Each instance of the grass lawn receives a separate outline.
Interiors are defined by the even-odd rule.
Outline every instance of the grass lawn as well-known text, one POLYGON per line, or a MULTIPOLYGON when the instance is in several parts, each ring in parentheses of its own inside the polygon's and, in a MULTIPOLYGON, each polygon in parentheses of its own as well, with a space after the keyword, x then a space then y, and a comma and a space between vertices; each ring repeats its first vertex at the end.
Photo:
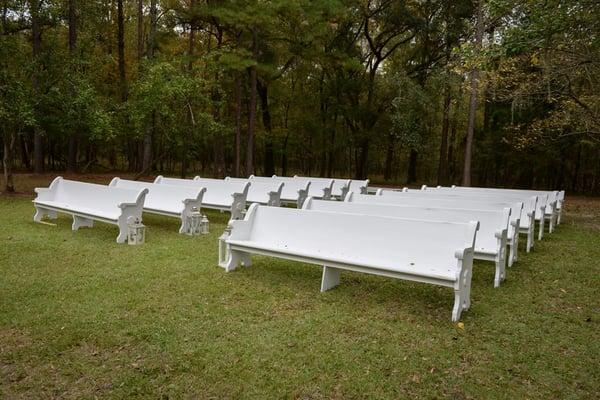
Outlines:
MULTIPOLYGON (((16 184, 24 194, 0 197, 0 398, 302 398, 459 398, 553 399, 598 398, 600 394, 600 200, 567 198, 562 225, 527 254, 522 248, 519 262, 507 271, 507 280, 498 290, 492 287, 494 264, 475 261, 471 309, 462 315, 463 329, 450 322, 453 294, 448 288, 344 272, 339 288, 320 294, 320 267, 264 257, 254 257, 254 266, 226 274, 217 264, 217 239, 225 227, 228 215, 209 211, 211 234, 192 238, 177 234, 178 223, 176 219, 146 215, 147 243, 143 246, 116 245, 117 228, 97 222, 94 228, 71 232, 71 218, 60 214, 55 227, 33 223, 32 185, 47 185, 52 177, 35 178, 20 177, 16 184)), ((89 177, 107 183, 109 176, 89 177)))

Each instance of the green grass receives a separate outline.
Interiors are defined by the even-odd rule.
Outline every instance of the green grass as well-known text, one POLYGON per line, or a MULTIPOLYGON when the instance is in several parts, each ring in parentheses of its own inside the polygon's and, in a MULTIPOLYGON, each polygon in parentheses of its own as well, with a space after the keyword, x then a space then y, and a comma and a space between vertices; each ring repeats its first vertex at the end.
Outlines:
POLYGON ((30 197, 0 197, 0 349, 1 397, 8 398, 158 398, 445 398, 503 398, 510 399, 597 398, 600 385, 600 234, 597 221, 600 202, 576 203, 556 233, 537 243, 533 254, 522 254, 500 289, 492 289, 493 264, 476 261, 472 287, 472 308, 463 314, 464 330, 449 322, 454 294, 446 288, 345 272, 339 288, 319 294, 321 268, 272 258, 254 257, 254 266, 227 274, 217 266, 217 241, 229 215, 209 212, 211 235, 191 238, 177 234, 177 220, 146 215, 147 243, 143 246, 116 245, 116 227, 99 223, 92 229, 70 230, 71 219, 61 214, 55 227, 33 223, 30 197))

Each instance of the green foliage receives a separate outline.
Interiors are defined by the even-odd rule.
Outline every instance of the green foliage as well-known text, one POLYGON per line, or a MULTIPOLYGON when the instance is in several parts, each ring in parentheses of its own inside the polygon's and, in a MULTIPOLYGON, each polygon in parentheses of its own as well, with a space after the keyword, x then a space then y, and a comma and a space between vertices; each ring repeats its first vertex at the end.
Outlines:
POLYGON ((424 135, 426 132, 426 120, 422 117, 430 112, 432 107, 432 103, 428 93, 420 86, 412 80, 400 75, 397 78, 398 95, 393 101, 392 127, 392 132, 402 145, 410 149, 420 151, 423 149, 424 135))
POLYGON ((33 60, 30 1, 3 1, 0 42, 1 88, 0 116, 3 132, 22 134, 14 154, 23 154, 19 169, 31 163, 34 131, 41 135, 45 163, 56 169, 65 168, 66 154, 75 144, 79 166, 97 158, 95 166, 141 170, 143 140, 151 138, 151 152, 166 161, 152 165, 150 172, 173 173, 189 161, 189 170, 219 176, 232 174, 236 163, 235 132, 239 132, 241 166, 249 153, 254 155, 256 173, 267 172, 267 160, 278 172, 377 178, 383 172, 397 183, 406 183, 408 168, 417 172, 416 180, 430 183, 438 178, 440 154, 447 154, 451 181, 458 182, 467 126, 470 92, 467 77, 474 66, 481 70, 473 157, 475 185, 561 187, 599 193, 600 116, 600 37, 594 1, 491 0, 483 2, 484 39, 481 48, 474 45, 476 1, 386 1, 342 0, 209 1, 159 0, 155 53, 149 58, 149 4, 142 11, 141 40, 138 44, 137 2, 124 2, 124 59, 119 61, 116 2, 76 2, 76 49, 68 49, 69 1, 43 1, 39 14, 42 31, 40 52, 33 60), (520 163, 524 153, 539 167, 534 178, 530 169, 520 163), (250 71, 257 71, 257 93, 252 93, 250 71), (442 135, 446 136, 447 148, 442 148, 442 135), (254 134, 249 135, 251 114, 254 134), (257 98, 254 110, 249 99, 257 98))

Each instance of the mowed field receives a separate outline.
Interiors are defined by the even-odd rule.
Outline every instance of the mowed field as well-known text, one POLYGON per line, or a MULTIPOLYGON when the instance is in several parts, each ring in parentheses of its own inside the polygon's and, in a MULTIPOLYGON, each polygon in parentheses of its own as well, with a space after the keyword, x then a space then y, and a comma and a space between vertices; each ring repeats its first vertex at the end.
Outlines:
MULTIPOLYGON (((562 223, 556 232, 537 242, 532 253, 526 254, 522 246, 519 262, 507 271, 507 279, 500 288, 493 289, 493 263, 475 261, 471 309, 463 313, 460 325, 450 322, 453 294, 448 288, 344 272, 339 288, 320 294, 321 267, 265 257, 254 257, 254 266, 227 273, 217 266, 218 238, 226 226, 228 214, 208 211, 211 234, 198 237, 179 236, 177 219, 144 215, 148 242, 142 246, 117 245, 117 227, 96 222, 94 228, 71 232, 71 218, 60 214, 55 226, 33 223, 32 187, 48 184, 54 176, 35 177, 25 175, 17 176, 18 195, 0 195, 0 398, 46 399, 105 398, 278 398, 323 399, 327 398, 588 399, 600 398, 600 199, 567 197, 562 223)), ((74 178, 108 184, 111 175, 88 175, 74 178)))

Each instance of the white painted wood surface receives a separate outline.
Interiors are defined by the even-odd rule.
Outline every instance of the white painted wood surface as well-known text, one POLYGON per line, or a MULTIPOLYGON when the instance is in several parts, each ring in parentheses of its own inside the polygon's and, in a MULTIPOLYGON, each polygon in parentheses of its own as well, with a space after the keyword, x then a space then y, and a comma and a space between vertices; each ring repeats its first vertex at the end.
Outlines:
POLYGON ((308 198, 303 205, 303 209, 307 210, 358 214, 409 219, 466 223, 472 221, 476 221, 480 223, 475 244, 474 258, 494 262, 495 268, 494 286, 498 287, 505 277, 507 237, 511 210, 507 207, 501 210, 483 210, 439 208, 414 206, 357 203, 349 202, 332 202, 308 198))
POLYGON ((219 179, 201 178, 197 176, 193 179, 184 179, 159 176, 155 179, 154 183, 159 184, 185 186, 199 188, 205 188, 206 190, 203 196, 203 200, 202 204, 203 208, 213 209, 230 212, 232 219, 238 219, 242 218, 245 209, 249 183, 237 182, 229 182, 219 179))
POLYGON ((281 204, 281 199, 284 183, 277 181, 265 181, 265 182, 243 178, 226 177, 224 181, 239 182, 247 182, 250 184, 246 201, 248 204, 255 203, 271 206, 279 207, 281 204))
POLYGON ((468 191, 485 191, 497 193, 517 193, 522 194, 537 195, 540 200, 539 208, 536 213, 536 220, 540 220, 542 214, 547 222, 548 220, 548 227, 549 233, 553 232, 555 225, 560 223, 562 208, 564 201, 564 191, 552 191, 532 190, 514 189, 492 188, 470 187, 453 186, 450 188, 468 191), (542 213, 541 206, 545 206, 542 213))
POLYGON ((115 177, 108 186, 129 189, 139 190, 148 189, 144 204, 144 212, 178 218, 181 222, 179 233, 185 233, 188 227, 189 217, 194 209, 201 211, 203 196, 206 190, 204 187, 192 187, 177 185, 158 184, 147 182, 127 180, 115 177))
POLYGON ((73 219, 72 230, 76 231, 81 227, 92 227, 95 220, 119 226, 119 234, 116 239, 117 243, 124 243, 127 239, 128 228, 127 219, 131 217, 142 219, 143 205, 148 189, 130 189, 111 187, 104 185, 67 180, 57 176, 48 188, 35 188, 37 195, 33 202, 35 209, 34 221, 39 222, 45 217, 55 219, 58 212, 72 215, 73 219))
POLYGON ((304 201, 307 198, 311 183, 303 180, 295 180, 291 178, 284 179, 280 178, 266 177, 251 175, 248 179, 252 181, 272 183, 275 182, 284 184, 281 195, 281 203, 286 204, 294 204, 297 208, 301 208, 304 201))
POLYGON ((429 198, 425 197, 415 198, 408 196, 401 196, 402 192, 395 195, 367 195, 351 193, 346 196, 345 201, 363 203, 401 205, 440 208, 463 208, 477 210, 501 210, 507 207, 511 209, 508 237, 509 252, 508 259, 508 265, 511 266, 518 260, 518 246, 520 221, 523 209, 523 203, 516 201, 504 201, 472 200, 461 198, 429 198))
POLYGON ((331 199, 334 182, 334 179, 318 179, 314 181, 310 178, 298 177, 282 177, 274 175, 273 174, 272 179, 281 180, 285 184, 290 183, 295 181, 304 184, 309 184, 308 190, 307 197, 313 197, 321 199, 331 199))
MULTIPOLYGON (((388 190, 379 190, 378 194, 404 195, 409 197, 418 198, 422 197, 433 198, 443 198, 458 199, 465 198, 469 200, 497 201, 518 202, 523 202, 523 211, 520 218, 519 225, 519 233, 526 235, 526 251, 529 252, 534 245, 535 231, 535 214, 538 207, 538 196, 529 194, 517 193, 465 191, 450 189, 433 189, 423 186, 422 190, 412 189, 395 190, 391 192, 388 190)), ((538 238, 541 240, 543 236, 545 219, 539 219, 538 238)), ((541 206, 542 214, 546 206, 541 206)))
POLYGON ((458 321, 462 311, 469 308, 473 253, 478 222, 457 223, 413 220, 365 215, 337 213, 270 207, 252 204, 243 220, 232 221, 220 240, 219 265, 227 271, 233 270, 241 264, 251 266, 251 254, 261 254, 324 266, 321 291, 330 289, 339 283, 340 271, 347 270, 439 285, 453 288, 455 295, 452 320, 458 321))
POLYGON ((351 179, 333 178, 326 178, 308 177, 295 175, 294 178, 297 179, 306 180, 310 181, 312 186, 327 187, 333 182, 330 193, 329 198, 334 197, 342 200, 345 195, 350 189, 351 183, 351 179))

